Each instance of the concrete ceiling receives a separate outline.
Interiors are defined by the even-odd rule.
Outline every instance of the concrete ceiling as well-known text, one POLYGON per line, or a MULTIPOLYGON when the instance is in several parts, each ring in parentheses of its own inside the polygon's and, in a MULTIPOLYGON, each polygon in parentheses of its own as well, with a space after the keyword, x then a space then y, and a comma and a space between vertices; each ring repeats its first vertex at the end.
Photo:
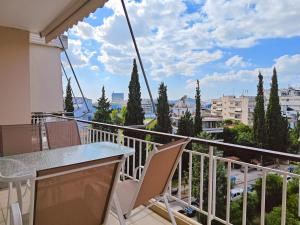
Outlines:
POLYGON ((98 8, 103 6, 107 0, 0 0, 0 26, 8 27, 26 30, 35 33, 39 33, 46 37, 46 40, 49 41, 69 28, 98 8))
POLYGON ((26 30, 35 33, 39 33, 49 25, 62 11, 78 0, 0 0, 0 26, 10 27, 15 28, 26 30))

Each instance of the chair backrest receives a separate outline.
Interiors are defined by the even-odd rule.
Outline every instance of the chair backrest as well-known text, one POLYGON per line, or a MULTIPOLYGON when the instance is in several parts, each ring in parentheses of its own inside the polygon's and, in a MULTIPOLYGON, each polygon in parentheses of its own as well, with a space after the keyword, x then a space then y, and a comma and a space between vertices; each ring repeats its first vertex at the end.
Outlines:
POLYGON ((45 123, 48 145, 49 149, 53 149, 58 148, 72 146, 81 144, 81 141, 78 128, 76 121, 72 120, 68 120, 70 121, 65 121, 49 122, 45 123))
POLYGON ((132 209, 137 207, 147 202, 151 199, 157 196, 164 194, 167 190, 168 185, 173 176, 180 158, 187 143, 188 145, 189 139, 182 139, 177 141, 176 141, 163 145, 152 151, 147 160, 140 181, 137 193, 132 203, 132 209))
POLYGON ((36 184, 35 199, 34 225, 51 225, 55 224, 64 225, 86 225, 105 224, 110 208, 112 201, 112 197, 119 179, 119 174, 124 157, 117 156, 106 159, 47 170, 38 172, 36 184), (48 177, 43 178, 44 175, 48 177))
POLYGON ((6 156, 31 152, 38 151, 42 150, 42 145, 41 130, 39 125, 35 124, 23 124, 21 125, 0 125, 0 156, 6 156))

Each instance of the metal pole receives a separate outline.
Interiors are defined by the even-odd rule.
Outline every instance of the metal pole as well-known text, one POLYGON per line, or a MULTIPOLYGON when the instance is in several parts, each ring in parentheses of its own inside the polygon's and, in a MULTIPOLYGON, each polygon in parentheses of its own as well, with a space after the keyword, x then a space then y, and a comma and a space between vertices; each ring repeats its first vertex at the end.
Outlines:
POLYGON ((127 22, 132 39, 135 49, 142 71, 143 76, 145 81, 149 96, 151 101, 154 114, 156 115, 156 110, 152 95, 148 81, 144 68, 142 61, 137 44, 135 38, 132 27, 130 21, 127 11, 124 1, 125 0, 121 0, 123 9, 126 17, 127 22))
MULTIPOLYGON (((61 66, 64 74, 68 82, 69 79, 67 75, 64 67, 61 61, 61 66)), ((71 91, 75 101, 75 103, 79 109, 79 106, 77 100, 75 96, 72 88, 71 87, 71 91)))
POLYGON ((81 94, 83 98, 83 100, 86 106, 88 112, 90 112, 88 105, 85 98, 82 90, 76 75, 72 65, 70 61, 69 57, 64 46, 60 36, 58 36, 60 42, 64 52, 69 64, 75 79, 78 86, 81 94))

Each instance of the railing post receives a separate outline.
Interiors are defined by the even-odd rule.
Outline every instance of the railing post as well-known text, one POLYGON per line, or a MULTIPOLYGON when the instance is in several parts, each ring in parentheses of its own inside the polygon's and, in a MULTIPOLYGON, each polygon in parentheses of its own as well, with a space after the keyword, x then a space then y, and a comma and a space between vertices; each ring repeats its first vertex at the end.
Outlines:
POLYGON ((286 223, 286 214, 287 198, 287 176, 285 173, 283 176, 283 181, 282 198, 282 204, 281 221, 281 225, 285 225, 286 223))
POLYGON ((213 155, 213 150, 214 150, 213 146, 209 146, 209 163, 208 180, 208 203, 207 220, 207 225, 211 225, 212 217, 212 201, 213 183, 213 166, 214 162, 213 155))
POLYGON ((265 205, 266 189, 266 175, 267 177, 266 171, 263 170, 262 182, 261 199, 261 215, 260 224, 263 225, 265 224, 265 205))
POLYGON ((298 217, 300 217, 300 178, 298 181, 298 217))
POLYGON ((118 129, 118 135, 117 140, 119 147, 121 144, 121 138, 122 134, 121 136, 121 131, 122 130, 118 129))

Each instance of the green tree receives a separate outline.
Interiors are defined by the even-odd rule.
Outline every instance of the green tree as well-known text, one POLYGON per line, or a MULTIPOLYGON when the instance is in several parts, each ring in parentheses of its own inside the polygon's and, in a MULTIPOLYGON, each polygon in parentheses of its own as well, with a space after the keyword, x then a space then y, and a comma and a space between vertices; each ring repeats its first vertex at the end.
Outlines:
POLYGON ((71 82, 71 78, 69 78, 68 81, 66 89, 65 106, 65 111, 69 113, 68 116, 69 116, 73 117, 74 115, 74 109, 72 95, 71 82))
POLYGON ((144 117, 144 113, 141 104, 141 91, 136 61, 134 58, 133 63, 133 68, 129 85, 129 90, 127 106, 127 112, 125 118, 125 124, 126 126, 131 125, 142 125, 143 123, 144 117))
POLYGON ((261 147, 259 148, 265 147, 266 143, 265 123, 265 119, 264 100, 264 96, 263 81, 263 77, 261 73, 260 72, 258 76, 259 80, 257 87, 257 89, 256 104, 254 110, 253 132, 253 138, 255 143, 257 147, 261 147))
MULTIPOLYGON (((155 131, 167 133, 172 133, 172 129, 170 115, 170 111, 168 102, 167 91, 167 86, 165 86, 163 82, 162 82, 159 87, 159 94, 157 106, 157 120, 156 124, 154 128, 155 131)), ((170 140, 165 139, 167 138, 155 137, 155 141, 161 143, 166 143, 170 140)))
MULTIPOLYGON (((190 112, 187 109, 185 113, 180 119, 179 118, 177 134, 179 135, 193 137, 194 133, 193 124, 193 119, 190 112)), ((182 157, 182 167, 183 171, 187 171, 188 170, 189 160, 188 154, 183 154, 182 157)), ((191 144, 188 144, 186 148, 189 149, 191 149, 191 144)))
MULTIPOLYGON (((282 196, 282 187, 283 181, 282 177, 276 174, 268 174, 266 178, 266 198, 265 203, 266 211, 269 212, 271 211, 273 207, 279 206, 281 204, 282 196)), ((257 194, 259 200, 260 198, 261 200, 262 180, 261 178, 257 180, 254 186, 254 188, 257 194)))
MULTIPOLYGON (((98 101, 97 109, 94 115, 93 121, 97 122, 106 123, 111 123, 111 119, 110 115, 111 111, 110 108, 110 104, 105 94, 105 89, 103 85, 102 90, 102 94, 98 101)), ((93 127, 95 128, 107 130, 107 128, 103 126, 96 124, 94 124, 93 127)))
POLYGON ((112 111, 111 114, 111 119, 113 124, 120 125, 124 125, 125 121, 125 117, 127 110, 126 106, 124 106, 120 109, 122 110, 117 110, 117 109, 112 111))
MULTIPOLYGON (((256 192, 252 192, 254 193, 248 193, 247 202, 247 213, 246 224, 251 225, 257 225, 257 216, 261 214, 258 213, 260 213, 259 208, 260 202, 257 196, 256 192)), ((231 211, 230 216, 231 214, 231 218, 230 222, 235 225, 242 225, 243 202, 243 201, 243 197, 239 199, 231 202, 231 211)))
MULTIPOLYGON (((297 212, 298 206, 298 194, 294 194, 294 195, 289 196, 287 202, 286 220, 286 224, 291 225, 300 225, 300 221, 298 217, 298 210, 297 212)), ((270 213, 266 214, 266 225, 280 225, 281 223, 281 216, 282 210, 281 206, 277 207, 274 207, 270 213)))
MULTIPOLYGON (((226 193, 227 187, 226 172, 226 168, 224 163, 220 162, 217 164, 216 173, 216 215, 221 218, 224 218, 226 210, 226 193)), ((199 177, 201 166, 201 156, 193 154, 192 161, 192 196, 199 200, 200 192, 200 175, 199 177)), ((208 198, 207 199, 208 193, 208 179, 209 163, 208 158, 204 157, 203 164, 203 206, 205 210, 207 210, 208 198)), ((208 154, 209 149, 207 145, 193 144, 192 147, 193 151, 201 153, 208 154)), ((201 132, 197 137, 203 139, 213 140, 213 138, 211 134, 205 132, 201 132)), ((198 215, 198 221, 205 225, 206 222, 206 217, 202 215, 198 215)), ((214 155, 217 155, 216 149, 214 155)))
POLYGON ((194 134, 196 135, 201 133, 202 131, 202 125, 201 108, 201 102, 200 91, 199 80, 197 80, 196 93, 195 97, 196 105, 195 119, 194 122, 195 122, 194 127, 194 134))
POLYGON ((111 119, 112 123, 118 125, 122 125, 122 120, 119 110, 115 109, 116 110, 112 110, 111 113, 111 119))
POLYGON ((299 145, 300 125, 299 114, 297 117, 297 122, 294 128, 289 131, 289 150, 288 148, 289 153, 298 154, 299 154, 300 147, 299 145))
POLYGON ((126 124, 125 123, 125 119, 127 111, 127 107, 125 106, 124 105, 121 109, 120 115, 122 120, 122 125, 126 124))
POLYGON ((177 134, 180 135, 192 137, 194 134, 193 130, 194 132, 193 126, 194 128, 193 119, 191 114, 187 109, 185 113, 180 119, 179 118, 177 134))
MULTIPOLYGON (((240 123, 237 124, 229 127, 224 127, 223 136, 224 142, 230 143, 247 146, 254 146, 253 135, 252 131, 253 132, 252 128, 244 124, 240 123)), ((232 151, 229 149, 223 153, 227 156, 236 156, 240 158, 242 160, 248 162, 254 157, 256 156, 250 151, 240 152, 232 151)))
POLYGON ((287 151, 287 145, 288 141, 286 140, 287 136, 286 134, 287 132, 286 121, 285 123, 284 119, 281 114, 281 108, 279 100, 278 92, 278 88, 277 73, 275 67, 273 70, 272 82, 271 86, 269 102, 266 114, 266 123, 268 143, 268 148, 274 150, 279 151, 283 151, 283 152, 287 151))
POLYGON ((254 145, 253 140, 253 136, 252 132, 253 132, 252 128, 247 125, 240 123, 238 124, 237 124, 232 127, 225 127, 224 130, 223 137, 225 142, 242 145, 247 146, 252 146, 254 145))

